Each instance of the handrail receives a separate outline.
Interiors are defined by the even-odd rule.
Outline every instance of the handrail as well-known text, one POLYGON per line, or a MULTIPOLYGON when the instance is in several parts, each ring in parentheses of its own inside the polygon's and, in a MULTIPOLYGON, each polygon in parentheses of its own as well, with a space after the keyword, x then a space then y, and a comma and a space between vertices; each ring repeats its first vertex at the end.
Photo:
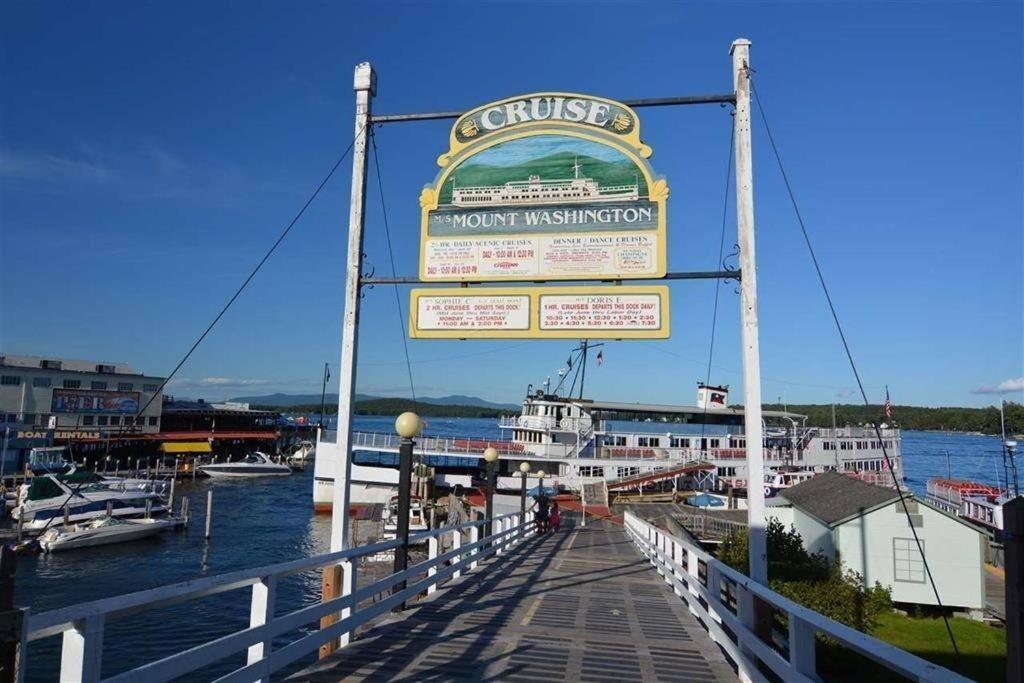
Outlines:
POLYGON ((818 681, 815 659, 815 642, 817 634, 828 636, 888 669, 913 680, 963 682, 970 680, 956 673, 822 615, 779 594, 723 563, 693 543, 648 523, 627 509, 624 516, 624 526, 633 541, 690 609, 703 623, 712 637, 734 662, 744 680, 765 681, 757 666, 760 661, 785 681, 818 681), (789 624, 784 655, 779 653, 757 635, 754 629, 756 599, 786 615, 789 624), (723 590, 736 595, 736 609, 722 600, 723 590), (702 579, 699 568, 702 563, 706 569, 702 579))
MULTIPOLYGON (((427 559, 364 586, 356 585, 358 559, 400 547, 401 541, 395 540, 210 577, 206 577, 34 614, 26 610, 21 640, 21 652, 28 652, 27 643, 63 633, 60 680, 99 682, 106 620, 251 586, 250 626, 119 674, 108 680, 167 681, 248 650, 247 665, 226 676, 224 680, 251 680, 265 677, 333 639, 345 646, 355 629, 421 592, 433 593, 441 583, 476 569, 480 561, 491 555, 501 556, 525 538, 533 526, 532 512, 522 521, 518 512, 410 535, 410 543, 427 541, 429 548, 427 559), (279 615, 275 613, 276 585, 281 578, 297 573, 340 563, 345 578, 340 596, 279 615), (305 634, 271 653, 271 643, 278 637, 336 612, 342 618, 327 628, 305 634), (360 609, 359 602, 391 590, 391 596, 360 609), (450 536, 452 549, 439 554, 440 539, 450 536), (480 531, 492 524, 493 534, 483 537, 480 531), (469 544, 462 544, 464 533, 469 532, 469 544)), ((26 669, 30 664, 27 657, 19 665, 16 681, 24 681, 26 669)))

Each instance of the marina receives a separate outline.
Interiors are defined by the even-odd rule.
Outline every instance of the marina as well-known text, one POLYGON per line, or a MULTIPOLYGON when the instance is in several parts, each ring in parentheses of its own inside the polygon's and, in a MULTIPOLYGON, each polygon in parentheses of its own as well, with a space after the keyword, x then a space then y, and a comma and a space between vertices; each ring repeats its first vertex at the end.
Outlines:
MULTIPOLYGON (((894 74, 924 37, 942 34, 930 58, 944 64, 959 34, 932 26, 889 40, 886 9, 865 9, 886 71, 838 35, 798 60, 770 43, 755 63, 749 38, 698 34, 700 52, 674 40, 644 69, 580 42, 584 32, 562 31, 557 2, 546 9, 560 54, 534 55, 525 31, 514 60, 472 52, 497 38, 457 28, 465 54, 432 51, 414 64, 396 45, 440 44, 454 29, 410 6, 390 17, 398 27, 415 11, 423 24, 399 42, 376 26, 373 61, 353 61, 351 92, 335 102, 290 53, 296 33, 235 53, 259 31, 297 26, 305 11, 217 33, 215 59, 194 27, 176 50, 203 66, 186 79, 184 58, 152 67, 147 47, 104 62, 104 51, 139 38, 78 30, 51 45, 36 7, 13 73, 75 97, 81 132, 54 118, 34 87, 14 87, 44 125, 18 124, 27 150, 0 148, 0 195, 53 253, 45 280, 13 258, 1 274, 18 332, 0 348, 0 683, 412 680, 695 681, 1019 681, 1024 679, 1024 515, 1014 434, 1024 428, 1018 359, 1021 320, 1004 312, 1022 296, 994 272, 987 287, 961 277, 955 295, 943 290, 947 251, 978 258, 982 238, 1000 234, 1000 252, 1017 245, 1001 177, 984 170, 947 134, 943 173, 914 144, 934 145, 936 122, 871 102, 838 78, 905 86, 894 74), (714 44, 718 66, 693 69, 682 82, 719 84, 667 97, 614 100, 605 93, 679 82, 662 64, 697 65, 714 44), (961 240, 958 210, 975 182, 996 218, 961 240), (127 55, 181 97, 181 112, 123 65, 127 55), (88 106, 104 83, 130 83, 103 120, 88 106), (557 73, 596 92, 521 89, 557 73), (968 330, 986 330, 984 353, 964 351, 968 330), (933 318, 957 311, 961 324, 935 336, 933 318), (308 193, 295 183, 312 166, 326 167, 308 193), (150 93, 144 109, 123 117, 137 91, 150 93), (133 307, 113 334, 112 303, 133 307), (434 94, 454 99, 461 109, 436 111, 434 94), (899 253, 915 254, 881 289, 899 253), (831 68, 812 90, 796 78, 831 68), (266 239, 266 217, 281 225, 275 240, 266 239), (132 130, 115 152, 114 126, 132 130), (853 120, 848 95, 865 104, 853 120)), ((615 16, 566 17, 631 36, 652 47, 663 20, 622 4, 615 16)), ((962 110, 928 89, 962 77, 923 72, 911 89, 915 111, 962 110)), ((312 7, 348 38, 372 13, 312 7)), ((174 18, 141 6, 148 43, 173 34, 174 18)), ((977 111, 972 136, 990 139, 1005 112, 977 111)), ((506 32, 530 15, 478 7, 506 32)), ((361 37, 329 43, 346 54, 370 45, 361 37)), ((973 98, 990 90, 983 78, 968 79, 973 98)), ((810 36, 850 22, 808 23, 810 36)), ((977 44, 959 57, 991 59, 977 44)), ((211 5, 202 28, 223 22, 211 5)), ((809 38, 780 24, 795 45, 809 38)), ((71 25, 50 15, 55 36, 71 25)))

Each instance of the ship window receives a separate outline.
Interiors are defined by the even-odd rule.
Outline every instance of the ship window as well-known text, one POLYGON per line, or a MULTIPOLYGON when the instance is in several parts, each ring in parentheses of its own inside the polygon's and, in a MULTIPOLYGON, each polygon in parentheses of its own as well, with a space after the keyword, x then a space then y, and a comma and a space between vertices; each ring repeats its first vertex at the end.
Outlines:
POLYGON ((604 477, 604 468, 599 466, 580 466, 580 476, 587 477, 604 477))
POLYGON ((638 445, 642 447, 656 447, 660 445, 660 437, 639 437, 638 445))
POLYGON ((689 447, 689 439, 682 437, 670 437, 670 446, 673 448, 685 448, 689 447))

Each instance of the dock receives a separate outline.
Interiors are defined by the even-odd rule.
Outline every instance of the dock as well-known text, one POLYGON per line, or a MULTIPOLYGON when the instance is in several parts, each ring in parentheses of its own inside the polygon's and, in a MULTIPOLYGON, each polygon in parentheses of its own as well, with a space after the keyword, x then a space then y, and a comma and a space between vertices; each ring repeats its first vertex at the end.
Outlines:
POLYGON ((605 521, 591 522, 585 527, 564 528, 560 533, 529 539, 509 561, 488 564, 472 581, 461 581, 434 594, 415 607, 372 628, 346 648, 287 679, 315 683, 346 680, 509 680, 594 681, 609 680, 716 681, 736 680, 736 673, 705 631, 630 540, 622 527, 605 521))

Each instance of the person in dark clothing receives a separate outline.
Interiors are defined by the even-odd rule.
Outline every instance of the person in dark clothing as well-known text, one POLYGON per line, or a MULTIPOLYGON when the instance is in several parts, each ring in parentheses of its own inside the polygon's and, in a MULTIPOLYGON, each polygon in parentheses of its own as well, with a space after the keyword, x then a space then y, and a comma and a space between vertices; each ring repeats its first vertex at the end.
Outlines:
POLYGON ((546 496, 542 492, 535 503, 537 511, 536 514, 536 526, 538 533, 546 533, 548 528, 549 514, 549 504, 546 496))

